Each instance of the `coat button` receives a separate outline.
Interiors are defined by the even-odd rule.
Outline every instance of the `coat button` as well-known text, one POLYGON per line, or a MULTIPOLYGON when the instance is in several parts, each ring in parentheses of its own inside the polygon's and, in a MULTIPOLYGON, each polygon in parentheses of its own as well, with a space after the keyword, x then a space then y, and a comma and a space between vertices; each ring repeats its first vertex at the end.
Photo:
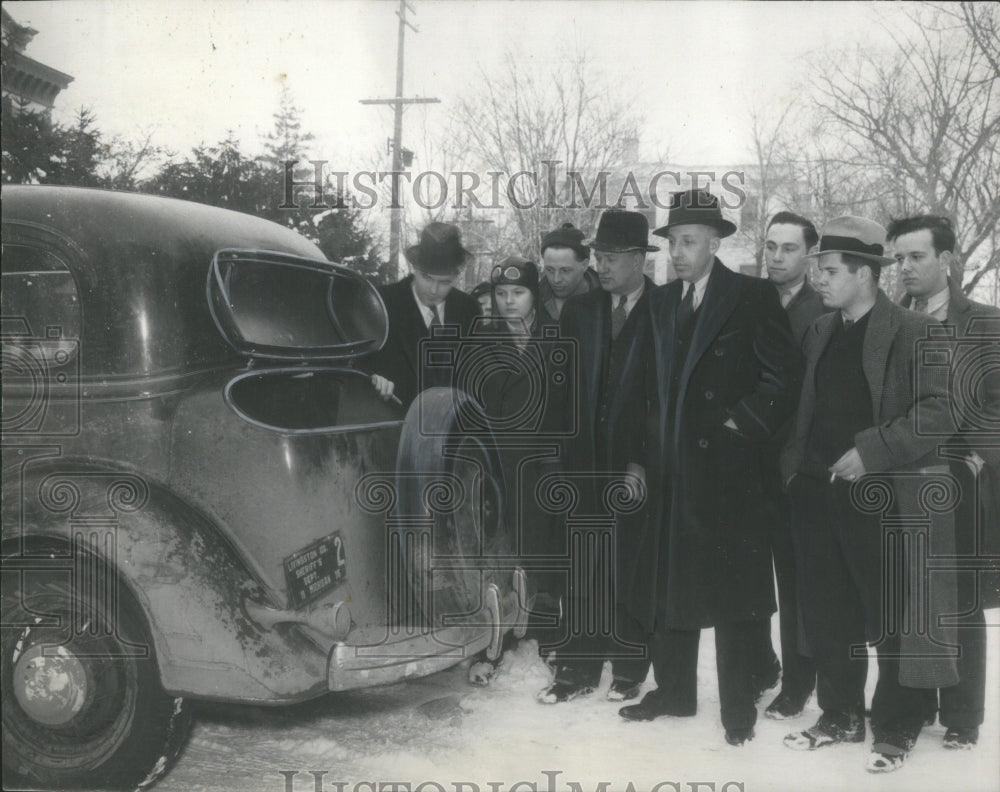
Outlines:
POLYGON ((715 356, 720 357, 724 356, 725 352, 724 349, 720 348, 716 348, 714 351, 715 356))
POLYGON ((698 440, 698 446, 703 449, 704 449, 708 448, 709 444, 709 443, 706 439, 702 438, 698 440))
POLYGON ((714 397, 714 392, 710 390, 707 390, 704 395, 707 400, 712 400, 714 397))

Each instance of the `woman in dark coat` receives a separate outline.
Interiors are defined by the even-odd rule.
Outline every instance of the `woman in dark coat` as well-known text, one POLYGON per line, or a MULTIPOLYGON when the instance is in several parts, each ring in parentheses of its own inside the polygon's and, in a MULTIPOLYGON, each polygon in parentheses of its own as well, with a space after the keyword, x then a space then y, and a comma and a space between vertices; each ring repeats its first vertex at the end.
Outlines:
MULTIPOLYGON (((487 346, 476 355, 485 365, 480 376, 473 378, 477 383, 475 395, 489 420, 499 447, 499 455, 506 485, 504 512, 508 528, 518 538, 523 556, 550 554, 553 542, 554 518, 539 508, 535 496, 535 485, 540 477, 555 470, 557 458, 531 459, 551 444, 538 439, 553 425, 553 405, 561 401, 548 391, 551 386, 545 328, 558 328, 538 298, 539 270, 532 261, 511 255, 494 267, 491 277, 493 322, 480 330, 480 337, 487 346)), ((533 611, 558 612, 558 599, 548 592, 545 579, 538 573, 528 574, 529 594, 533 611)), ((488 684, 500 661, 490 662, 482 657, 470 667, 469 680, 475 684, 488 684)), ((504 649, 513 647, 515 640, 508 632, 504 649)))

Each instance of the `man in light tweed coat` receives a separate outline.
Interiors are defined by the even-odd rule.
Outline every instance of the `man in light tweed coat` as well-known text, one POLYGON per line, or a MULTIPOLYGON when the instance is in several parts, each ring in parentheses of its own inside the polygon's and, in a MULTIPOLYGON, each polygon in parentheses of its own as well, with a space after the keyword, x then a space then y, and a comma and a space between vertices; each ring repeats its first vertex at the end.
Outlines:
POLYGON ((928 575, 911 561, 913 548, 924 545, 931 556, 954 553, 952 490, 946 467, 936 456, 937 445, 953 428, 948 403, 948 366, 924 366, 922 343, 935 343, 928 333, 935 321, 893 304, 877 286, 881 267, 895 262, 884 256, 885 230, 878 224, 855 216, 831 220, 821 236, 816 287, 830 313, 819 318, 805 335, 806 373, 793 433, 781 456, 782 474, 790 495, 800 603, 806 640, 815 657, 820 718, 812 728, 784 738, 791 749, 808 750, 865 739, 864 694, 867 666, 866 641, 878 650, 879 678, 871 706, 873 744, 866 769, 883 773, 900 768, 924 724, 928 689, 957 682, 953 627, 941 628, 936 616, 955 613, 954 576, 928 575))

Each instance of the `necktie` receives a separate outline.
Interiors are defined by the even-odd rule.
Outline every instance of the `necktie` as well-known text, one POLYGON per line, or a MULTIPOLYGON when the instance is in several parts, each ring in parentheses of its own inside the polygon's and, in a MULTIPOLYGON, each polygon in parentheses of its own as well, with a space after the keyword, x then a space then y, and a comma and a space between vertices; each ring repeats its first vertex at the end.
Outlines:
POLYGON ((694 284, 690 284, 678 308, 675 321, 675 329, 678 334, 685 337, 690 329, 691 323, 694 317, 694 312, 693 301, 695 289, 694 284))
POLYGON ((613 308, 611 315, 611 331, 613 339, 617 339, 627 320, 627 314, 625 308, 627 299, 627 295, 621 295, 618 305, 613 308))
POLYGON ((913 308, 916 312, 921 313, 928 313, 928 299, 918 299, 913 303, 913 308))
POLYGON ((787 308, 788 305, 791 301, 793 296, 790 291, 780 292, 780 303, 783 308, 787 308))
POLYGON ((431 306, 432 318, 429 326, 430 328, 439 327, 443 325, 439 312, 439 306, 431 306))
POLYGON ((855 322, 855 320, 851 319, 844 319, 843 322, 843 326, 845 330, 846 330, 852 327, 855 322))

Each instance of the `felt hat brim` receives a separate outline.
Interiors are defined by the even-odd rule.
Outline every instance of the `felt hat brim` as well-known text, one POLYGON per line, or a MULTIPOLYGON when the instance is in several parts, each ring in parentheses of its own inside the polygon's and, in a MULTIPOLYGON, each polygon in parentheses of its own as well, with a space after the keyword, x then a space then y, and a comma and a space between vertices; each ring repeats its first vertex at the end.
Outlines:
POLYGON ((617 245, 601 242, 595 238, 584 243, 592 250, 604 252, 625 252, 633 250, 643 250, 647 252, 656 252, 660 250, 659 246, 649 245, 617 245))
POLYGON ((670 228, 682 225, 705 225, 715 228, 718 232, 721 238, 729 237, 737 231, 737 226, 730 221, 723 219, 686 219, 681 221, 670 223, 654 230, 652 233, 657 236, 666 237, 670 228))
POLYGON ((804 258, 818 258, 824 255, 836 253, 850 255, 857 258, 868 260, 883 266, 895 265, 897 262, 895 259, 884 256, 880 256, 852 250, 834 249, 826 249, 828 250, 819 251, 806 254, 804 258))

